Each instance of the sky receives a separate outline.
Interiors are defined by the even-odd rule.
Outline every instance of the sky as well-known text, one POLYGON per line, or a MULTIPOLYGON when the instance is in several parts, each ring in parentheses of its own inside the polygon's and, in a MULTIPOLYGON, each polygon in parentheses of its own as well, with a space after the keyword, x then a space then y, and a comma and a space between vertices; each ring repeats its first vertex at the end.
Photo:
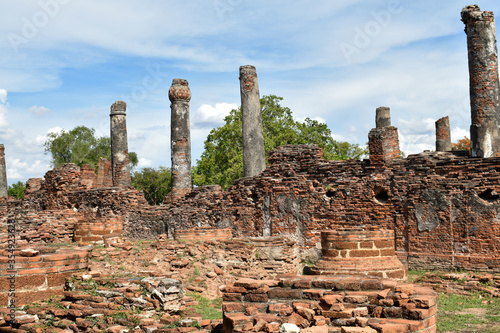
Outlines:
MULTIPOLYGON (((168 90, 174 78, 187 79, 192 93, 190 107, 193 166, 203 151, 203 143, 211 129, 221 126, 225 115, 240 105, 239 84, 239 66, 251 64, 257 68, 261 96, 273 94, 284 98, 282 105, 290 108, 297 120, 312 118, 326 123, 337 140, 366 145, 369 130, 375 127, 375 109, 380 106, 391 107, 392 125, 398 127, 401 150, 407 155, 435 149, 435 120, 449 115, 453 142, 469 135, 470 117, 466 37, 460 15, 462 8, 473 3, 454 0, 348 0, 344 1, 248 0, 0 0, 2 8, 0 27, 0 143, 5 144, 8 184, 44 175, 51 168, 49 155, 44 153, 44 143, 48 133, 71 129, 80 125, 94 128, 97 136, 109 136, 109 107, 117 100, 126 101, 129 150, 138 153, 140 167, 170 166, 170 106, 168 90)), ((487 0, 476 3, 482 8, 500 15, 500 1, 487 0)))

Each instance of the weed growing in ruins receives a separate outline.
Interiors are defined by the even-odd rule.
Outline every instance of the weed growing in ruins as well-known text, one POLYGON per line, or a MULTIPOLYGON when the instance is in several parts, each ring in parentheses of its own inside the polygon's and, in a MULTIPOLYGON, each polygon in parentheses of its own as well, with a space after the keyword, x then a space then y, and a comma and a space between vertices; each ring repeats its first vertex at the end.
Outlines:
POLYGON ((180 323, 181 322, 177 321, 175 322, 174 322, 170 324, 164 326, 163 328, 167 329, 170 328, 176 328, 180 327, 180 323))
POLYGON ((197 276, 199 276, 201 274, 200 271, 199 267, 197 265, 194 269, 193 274, 197 276))
POLYGON ((410 283, 414 283, 412 282, 417 281, 420 277, 425 276, 427 272, 426 271, 408 270, 408 282, 410 283))
POLYGON ((198 293, 188 292, 187 296, 191 297, 198 302, 198 305, 194 306, 195 311, 200 314, 201 314, 203 319, 208 319, 213 320, 222 319, 222 298, 210 299, 204 297, 198 293))
POLYGON ((127 313, 122 311, 118 311, 120 312, 117 312, 111 315, 112 318, 115 319, 127 319, 127 313))
POLYGON ((53 300, 54 296, 51 296, 48 301, 47 300, 48 305, 52 306, 56 308, 63 309, 67 309, 64 305, 53 300))
POLYGON ((83 319, 90 322, 94 325, 97 324, 98 320, 99 321, 97 317, 92 316, 88 316, 83 319))

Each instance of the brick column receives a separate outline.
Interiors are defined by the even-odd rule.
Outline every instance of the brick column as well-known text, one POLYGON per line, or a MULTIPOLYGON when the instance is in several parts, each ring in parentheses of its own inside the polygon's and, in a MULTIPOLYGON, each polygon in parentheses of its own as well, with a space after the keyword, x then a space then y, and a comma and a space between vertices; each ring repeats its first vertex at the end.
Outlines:
POLYGON ((131 186, 131 181, 129 161, 127 136, 126 121, 126 103, 122 101, 116 101, 111 107, 110 119, 111 147, 111 158, 112 170, 113 186, 131 186))
POLYGON ((3 144, 0 144, 0 197, 4 197, 8 195, 8 187, 6 171, 5 155, 4 151, 5 149, 3 144))
POLYGON ((370 131, 368 136, 369 140, 369 146, 370 162, 373 164, 378 164, 385 163, 401 156, 399 145, 398 131, 396 127, 391 126, 390 111, 389 107, 380 107, 376 109, 376 127, 370 131))
POLYGON ((442 118, 441 118, 435 122, 436 130, 436 151, 451 151, 451 139, 450 130, 449 117, 447 116, 442 118))
POLYGON ((183 196, 191 191, 192 187, 191 172, 191 153, 190 130, 189 103, 191 95, 187 80, 177 78, 173 80, 172 85, 169 90, 169 98, 171 102, 171 152, 172 174, 172 198, 177 198, 183 196))
POLYGON ((478 5, 471 5, 464 8, 460 14, 465 25, 465 30, 467 37, 468 56, 470 83, 470 95, 472 124, 470 128, 471 142, 471 153, 473 157, 489 157, 496 156, 500 150, 499 128, 500 120, 500 103, 498 67, 498 55, 494 14, 489 11, 482 12, 478 5))
POLYGON ((255 176, 261 173, 266 168, 263 130, 261 112, 259 89, 257 75, 255 67, 250 65, 240 66, 240 86, 241 98, 242 120, 243 150, 243 155, 244 177, 250 177, 255 176))

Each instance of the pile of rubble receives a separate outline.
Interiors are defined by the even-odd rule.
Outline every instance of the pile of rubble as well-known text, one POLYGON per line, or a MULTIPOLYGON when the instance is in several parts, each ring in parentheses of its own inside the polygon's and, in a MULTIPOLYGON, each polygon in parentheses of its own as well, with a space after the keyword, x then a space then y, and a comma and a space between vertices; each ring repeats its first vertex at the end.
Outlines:
POLYGON ((189 307, 198 304, 190 297, 185 296, 185 291, 180 280, 161 277, 127 278, 100 277, 98 273, 81 275, 68 280, 64 296, 51 297, 48 301, 31 303, 20 311, 15 312, 15 324, 11 323, 11 315, 9 310, 0 311, 0 332, 8 331, 11 325, 19 332, 110 332, 210 332, 220 325, 222 321, 202 320, 201 316, 192 311, 186 311, 189 307), (187 317, 184 313, 190 313, 187 317))

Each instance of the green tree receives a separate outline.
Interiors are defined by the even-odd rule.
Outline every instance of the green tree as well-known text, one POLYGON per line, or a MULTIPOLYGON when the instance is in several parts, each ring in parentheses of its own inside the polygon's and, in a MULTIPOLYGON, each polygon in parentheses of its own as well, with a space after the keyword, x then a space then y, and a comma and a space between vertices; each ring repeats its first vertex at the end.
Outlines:
POLYGON ((23 199, 24 197, 25 184, 23 182, 19 181, 18 182, 13 184, 8 187, 8 195, 18 199, 23 199))
MULTIPOLYGON (((58 133, 49 133, 44 144, 46 154, 51 154, 52 158, 51 164, 53 168, 57 168, 66 163, 74 163, 81 167, 84 164, 90 164, 96 171, 99 164, 99 158, 102 157, 109 159, 111 158, 111 141, 110 137, 95 137, 95 129, 82 126, 78 126, 68 132, 64 130, 58 133)), ((132 167, 136 166, 138 162, 137 155, 133 152, 129 152, 129 159, 132 167)))
POLYGON ((171 176, 171 169, 161 166, 157 169, 149 167, 142 168, 141 170, 132 173, 132 186, 138 190, 143 191, 145 197, 150 205, 158 205, 162 203, 165 197, 172 189, 171 176))
MULTIPOLYGON (((326 124, 307 118, 304 122, 294 121, 290 108, 279 105, 283 98, 272 95, 262 97, 261 104, 265 149, 266 153, 279 146, 287 144, 316 144, 323 148, 324 158, 329 160, 350 159, 358 159, 367 153, 366 149, 362 149, 358 145, 333 140, 331 131, 326 124)), ((204 150, 193 171, 193 183, 198 186, 212 184, 218 184, 225 188, 231 185, 235 179, 241 178, 243 174, 242 119, 241 109, 233 109, 224 120, 225 124, 211 131, 204 144, 204 150)))

